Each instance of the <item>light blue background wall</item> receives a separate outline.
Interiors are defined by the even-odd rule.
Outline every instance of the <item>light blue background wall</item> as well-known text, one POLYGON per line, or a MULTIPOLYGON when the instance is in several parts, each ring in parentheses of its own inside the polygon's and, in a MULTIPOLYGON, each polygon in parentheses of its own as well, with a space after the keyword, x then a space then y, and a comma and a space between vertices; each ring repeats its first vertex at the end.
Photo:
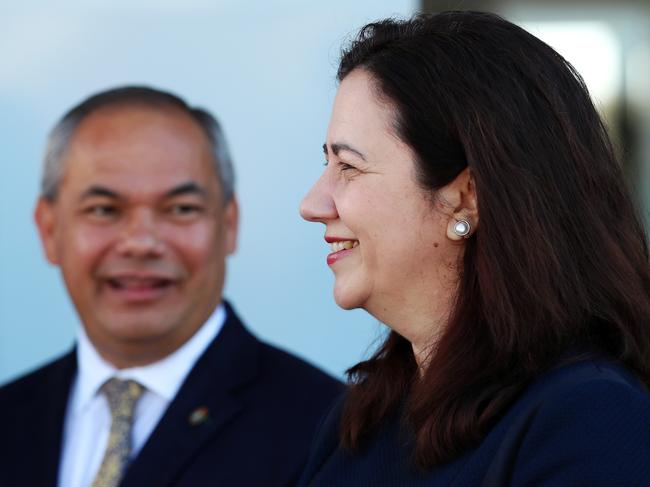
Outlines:
POLYGON ((38 187, 41 157, 47 131, 67 109, 91 93, 120 84, 145 83, 177 92, 191 103, 211 109, 223 123, 236 163, 242 218, 239 253, 229 260, 226 293, 257 335, 306 357, 337 376, 363 356, 382 333, 381 326, 363 311, 343 312, 332 300, 332 276, 324 261, 327 253, 322 226, 301 221, 297 212, 300 199, 322 170, 322 144, 336 87, 334 77, 341 42, 367 21, 393 15, 408 16, 417 8, 414 0, 329 0, 325 2, 207 0, 86 2, 69 0, 58 2, 3 2, 0 8, 0 318, 0 384, 70 348, 78 322, 56 269, 45 263, 31 218, 38 187))

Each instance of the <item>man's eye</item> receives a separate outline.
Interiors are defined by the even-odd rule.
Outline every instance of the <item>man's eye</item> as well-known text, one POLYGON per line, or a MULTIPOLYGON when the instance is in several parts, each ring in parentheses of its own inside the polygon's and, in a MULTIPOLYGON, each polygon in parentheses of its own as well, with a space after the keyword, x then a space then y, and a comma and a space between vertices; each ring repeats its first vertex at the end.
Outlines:
POLYGON ((168 212, 173 215, 177 216, 181 216, 192 215, 201 213, 203 210, 202 206, 192 204, 177 204, 169 207, 168 212))
POLYGON ((340 170, 343 171, 354 170, 357 169, 353 166, 349 164, 342 162, 340 162, 339 165, 340 170))
POLYGON ((118 208, 112 205, 93 205, 88 207, 84 211, 84 213, 96 217, 106 217, 115 216, 118 212, 118 208))

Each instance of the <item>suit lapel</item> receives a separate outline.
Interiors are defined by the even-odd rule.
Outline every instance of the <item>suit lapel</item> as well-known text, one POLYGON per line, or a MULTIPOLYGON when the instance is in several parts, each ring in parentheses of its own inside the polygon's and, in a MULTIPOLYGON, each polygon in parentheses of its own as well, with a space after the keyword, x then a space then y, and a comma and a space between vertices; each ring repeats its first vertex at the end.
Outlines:
POLYGON ((53 364, 43 388, 42 393, 27 405, 20 413, 24 420, 21 425, 24 437, 29 443, 29 455, 31 467, 25 470, 23 480, 25 485, 36 485, 46 487, 57 486, 66 410, 70 389, 76 370, 76 354, 74 350, 53 364))
POLYGON ((230 306, 226 304, 227 318, 220 333, 197 362, 156 428, 128 470, 121 484, 122 487, 148 485, 165 486, 174 481, 205 443, 236 417, 243 407, 231 392, 253 380, 257 374, 259 342, 246 331, 230 306))

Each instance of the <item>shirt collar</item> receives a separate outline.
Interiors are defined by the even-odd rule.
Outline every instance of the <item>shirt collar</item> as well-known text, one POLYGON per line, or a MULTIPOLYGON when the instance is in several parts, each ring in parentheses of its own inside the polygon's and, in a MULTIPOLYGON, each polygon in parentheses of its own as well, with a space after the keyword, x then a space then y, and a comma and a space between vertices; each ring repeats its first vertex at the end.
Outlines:
POLYGON ((172 400, 196 362, 220 331, 226 319, 226 313, 224 305, 220 304, 201 328, 186 342, 174 352, 161 360, 145 366, 122 369, 117 369, 102 358, 90 341, 82 326, 79 330, 77 349, 78 371, 77 380, 78 392, 74 406, 75 414, 87 407, 105 382, 112 377, 135 380, 145 387, 147 391, 157 395, 168 401, 172 400))

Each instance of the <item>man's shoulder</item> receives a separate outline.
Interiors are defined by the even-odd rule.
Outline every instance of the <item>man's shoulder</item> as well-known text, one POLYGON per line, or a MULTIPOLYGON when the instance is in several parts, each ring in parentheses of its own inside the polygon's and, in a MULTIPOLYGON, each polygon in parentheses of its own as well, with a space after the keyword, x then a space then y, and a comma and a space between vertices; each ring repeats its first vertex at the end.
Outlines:
POLYGON ((341 392, 343 387, 340 381, 331 376, 306 360, 292 353, 260 340, 260 364, 264 375, 274 378, 279 384, 284 384, 291 387, 301 386, 311 388, 319 388, 320 387, 330 389, 335 392, 341 392))
MULTIPOLYGON (((302 388, 306 390, 319 390, 328 395, 338 395, 343 389, 341 382, 307 361, 290 352, 256 337, 240 319, 230 304, 225 302, 228 318, 226 327, 230 333, 225 333, 223 338, 230 344, 238 343, 240 350, 237 354, 237 360, 241 359, 243 354, 257 363, 258 380, 267 383, 276 389, 289 388, 302 388), (250 354, 242 353, 245 348, 250 354)), ((219 342, 219 337, 215 340, 219 342)))
POLYGON ((259 419, 264 418, 265 426, 272 436, 282 434, 287 442, 300 442, 305 440, 305 447, 309 445, 319 423, 339 397, 343 395, 346 388, 343 383, 305 360, 276 346, 259 341, 258 374, 244 401, 251 406, 248 410, 251 415, 259 419))
POLYGON ((21 401, 27 401, 33 398, 38 398, 43 399, 41 395, 45 389, 64 387, 71 379, 74 373, 76 366, 76 358, 73 350, 57 357, 29 372, 5 384, 0 387, 0 409, 4 409, 8 407, 14 408, 18 407, 21 401))

